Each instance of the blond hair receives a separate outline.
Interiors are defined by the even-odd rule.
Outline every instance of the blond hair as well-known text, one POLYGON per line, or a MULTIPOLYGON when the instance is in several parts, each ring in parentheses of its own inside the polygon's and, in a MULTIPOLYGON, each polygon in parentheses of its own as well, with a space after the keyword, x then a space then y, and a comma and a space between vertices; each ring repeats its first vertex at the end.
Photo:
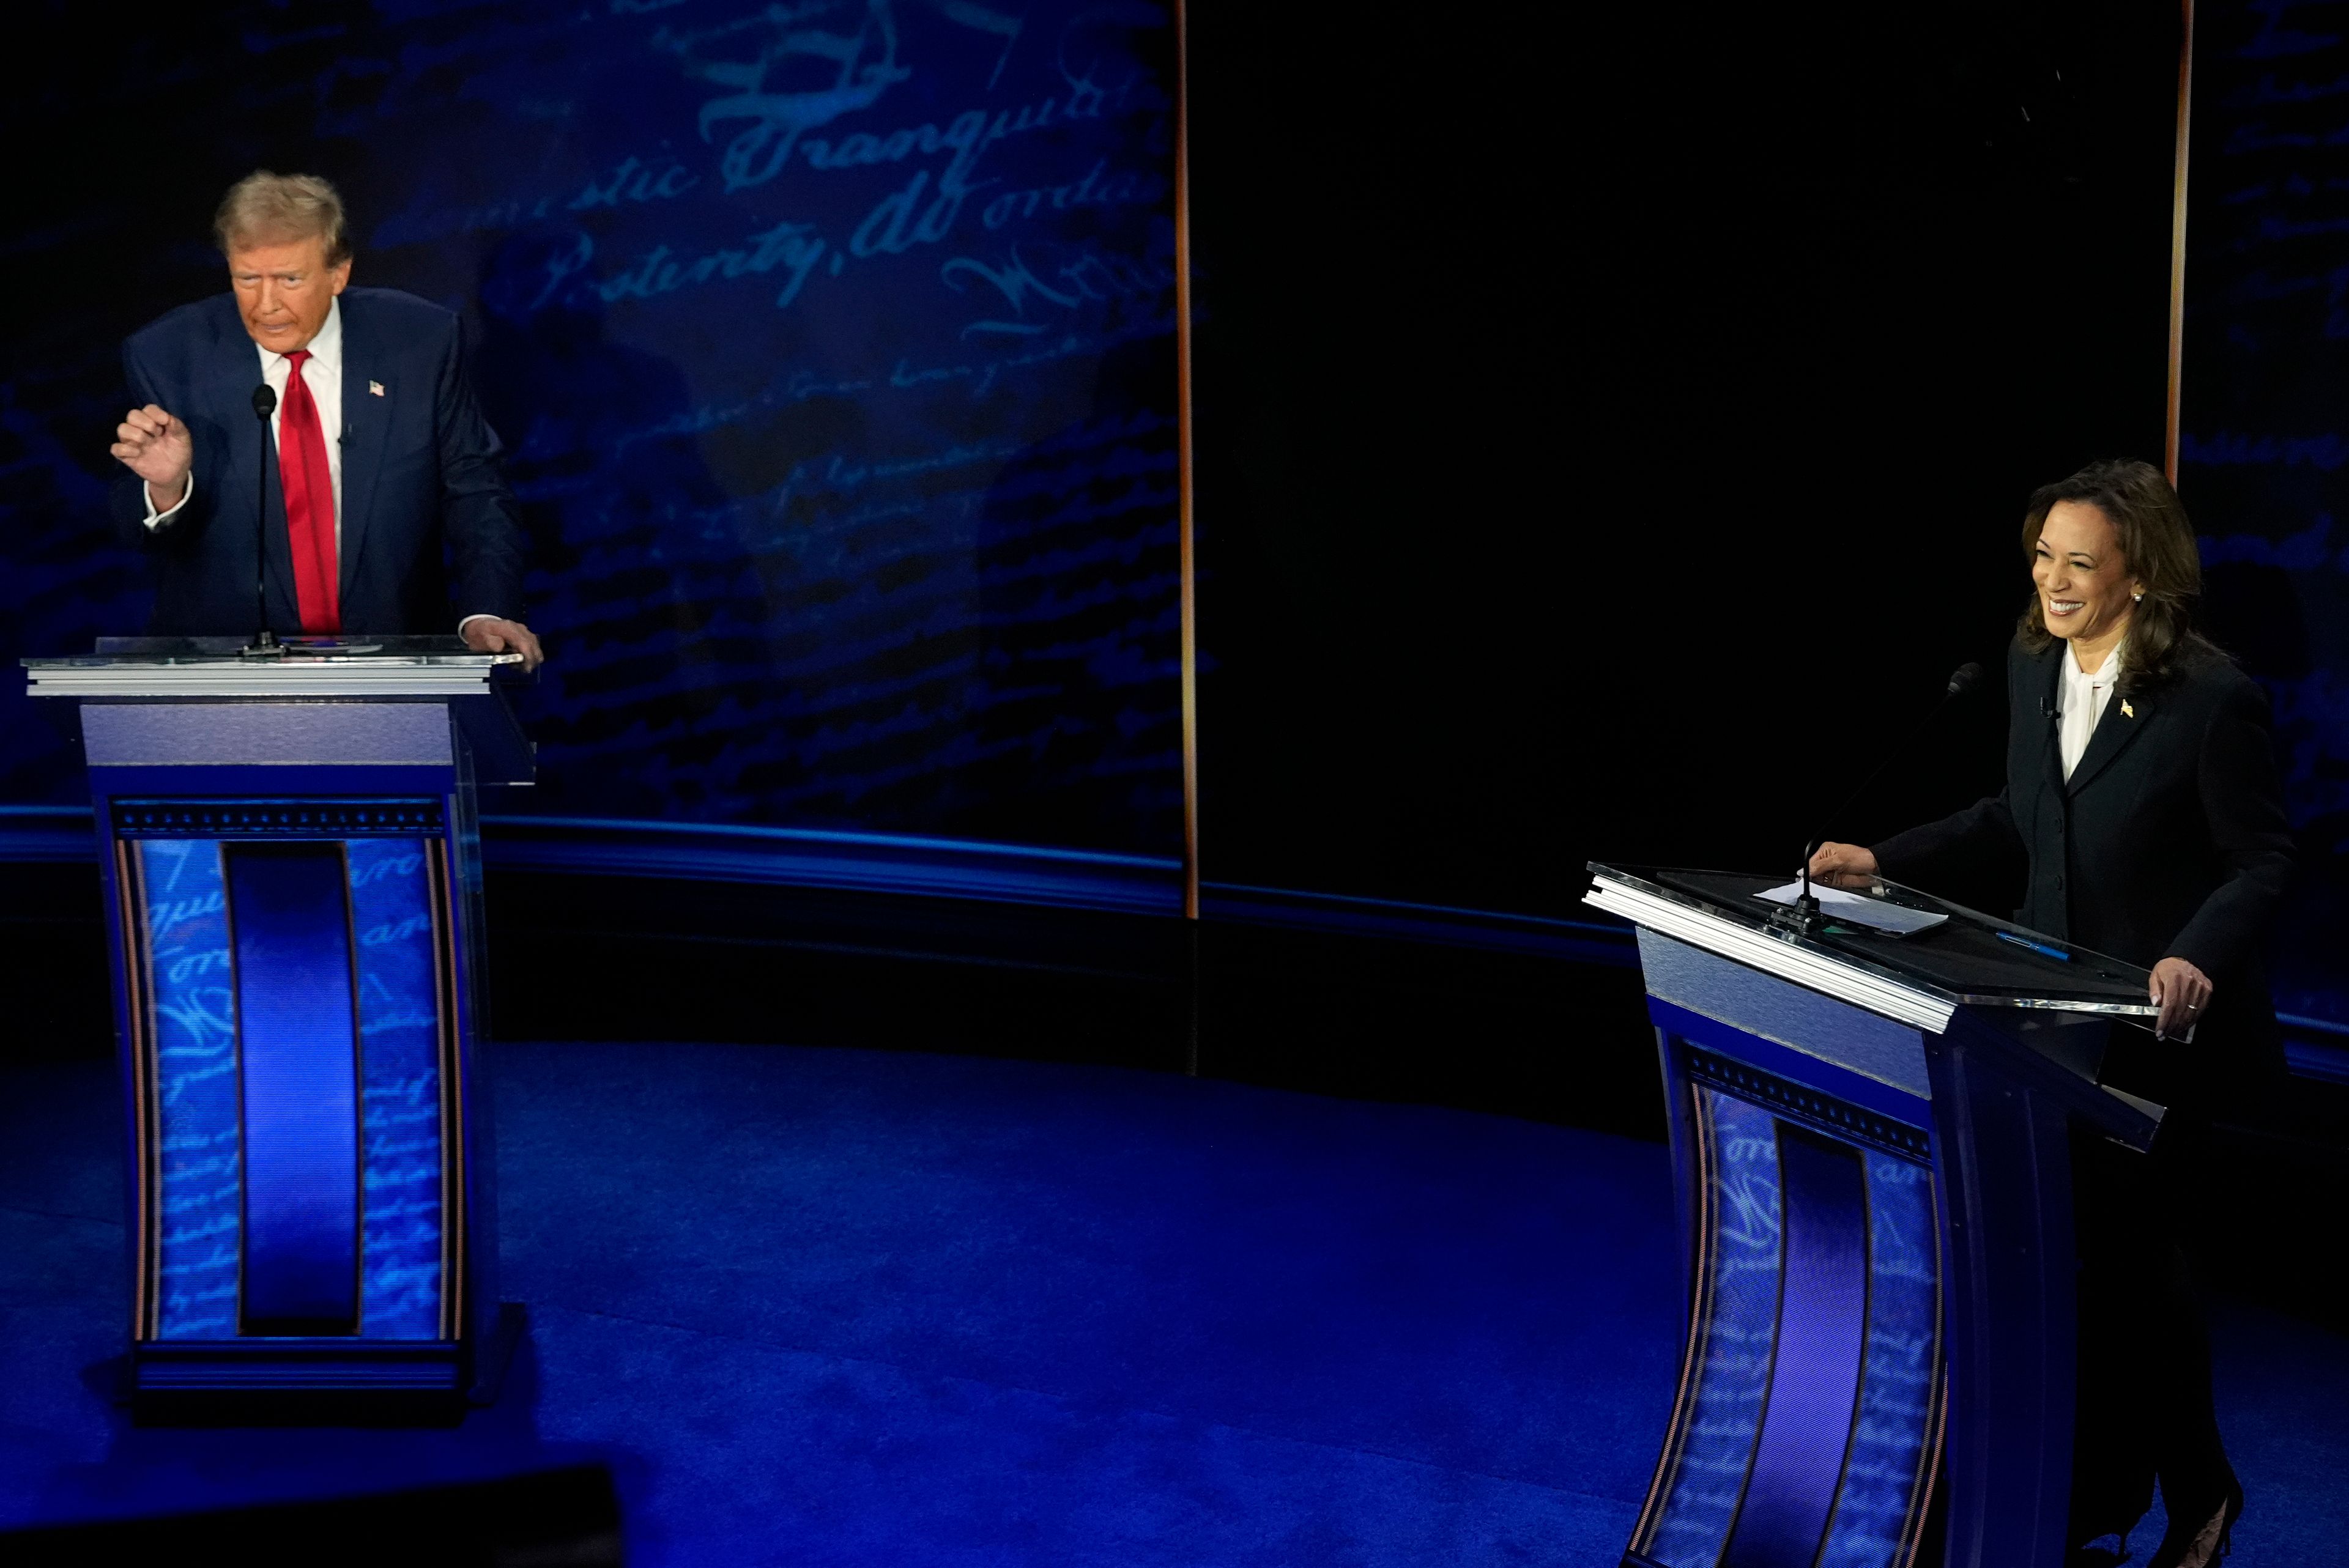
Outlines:
POLYGON ((224 256, 239 244, 281 242, 316 236, 323 241, 326 264, 333 267, 351 259, 344 207, 335 185, 324 178, 306 174, 282 175, 263 169, 244 177, 230 188, 217 211, 214 226, 215 238, 224 256))

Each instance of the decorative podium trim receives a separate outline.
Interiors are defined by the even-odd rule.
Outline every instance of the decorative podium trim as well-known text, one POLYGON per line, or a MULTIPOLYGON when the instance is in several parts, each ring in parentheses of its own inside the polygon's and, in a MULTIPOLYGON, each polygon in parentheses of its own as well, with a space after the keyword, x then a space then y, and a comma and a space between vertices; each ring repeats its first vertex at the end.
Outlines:
POLYGON ((238 663, 216 660, 182 664, 124 664, 109 659, 26 661, 28 696, 42 696, 179 699, 196 697, 359 698, 442 698, 488 695, 495 656, 483 655, 475 659, 439 658, 430 663, 396 663, 379 659, 331 660, 295 657, 238 663))
POLYGON ((1945 1033, 1956 1009, 1956 1002, 1883 977, 1812 952, 1787 939, 1712 917, 1685 905, 1601 877, 1595 881, 1584 903, 1715 954, 1898 1021, 1936 1034, 1945 1033))
POLYGON ((1682 1039, 1685 1071, 1692 1081, 1723 1089, 1770 1110, 1782 1119, 1805 1123, 1835 1137, 1867 1146, 1923 1166, 1931 1163, 1930 1136, 1929 1132, 1682 1039))
POLYGON ((433 799, 314 799, 210 800, 192 798, 174 799, 116 799, 110 803, 114 832, 121 838, 265 838, 438 837, 446 830, 443 802, 433 799))
POLYGON ((380 1342, 321 1347, 316 1341, 247 1339, 209 1342, 143 1343, 134 1347, 134 1386, 141 1391, 173 1392, 409 1390, 454 1394, 464 1387, 465 1348, 453 1341, 380 1342))

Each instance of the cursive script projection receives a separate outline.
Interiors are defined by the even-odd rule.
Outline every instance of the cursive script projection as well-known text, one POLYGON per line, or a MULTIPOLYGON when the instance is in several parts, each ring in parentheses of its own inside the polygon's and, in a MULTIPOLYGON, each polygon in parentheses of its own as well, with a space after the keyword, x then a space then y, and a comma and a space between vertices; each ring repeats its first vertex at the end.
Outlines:
POLYGON ((1818 1561, 1818 1568, 1894 1568, 1901 1563, 1913 1506, 1926 1482, 1938 1414, 1935 1402, 1940 1328, 1937 1228, 1931 1174, 1928 1168, 1870 1150, 1863 1150, 1869 1229, 1869 1278, 1862 1386, 1840 1493, 1818 1561))
POLYGON ((155 1191, 157 1336, 164 1339, 224 1337, 237 1333, 243 1202, 236 1009, 220 844, 211 841, 161 840, 137 842, 151 997, 158 1159, 155 1191))
POLYGON ((1737 1514, 1766 1402, 1782 1274, 1780 1193, 1775 1119, 1766 1110, 1708 1088, 1699 1088, 1700 1132, 1709 1144, 1713 1232, 1708 1242, 1711 1277, 1703 1285, 1711 1309, 1694 1374, 1693 1408, 1647 1554, 1671 1564, 1718 1562, 1737 1514))
MULTIPOLYGON (((2349 863, 2349 538, 2333 522, 2349 512, 2349 33, 2333 9, 2282 1, 2198 18, 2179 489, 2201 530, 2209 626, 2271 693, 2291 815, 2303 848, 2340 867, 2349 863)), ((2280 1006, 2349 1022, 2349 991, 2335 956, 2349 937, 2349 911, 2326 903, 2321 889, 2338 876, 2305 879, 2302 908, 2285 922, 2276 978, 2280 1006)))
POLYGON ((360 937, 356 976, 361 1054, 364 1216, 362 1232, 360 1334, 369 1337, 430 1339, 440 1336, 442 1130, 440 1062, 442 1026, 433 896, 426 842, 415 840, 365 838, 346 841, 352 925, 360 937))
MULTIPOLYGON (((271 155, 339 177, 356 218, 358 283, 403 287, 465 312, 483 407, 503 439, 532 542, 529 617, 553 655, 524 715, 540 742, 540 785, 523 810, 827 824, 1173 854, 1180 841, 1170 31, 1165 7, 1133 0, 617 0, 456 7, 404 0, 328 36, 257 9, 235 46, 183 62, 184 95, 159 105, 202 168, 229 167, 262 107, 301 103, 311 139, 271 155)), ((26 378, 0 385, 0 424, 28 455, 16 480, 30 523, 0 534, 1 586, 46 654, 138 627, 140 564, 102 542, 103 436, 116 401, 120 301, 81 324, 90 341, 71 399, 26 378)), ((6 711, 15 793, 71 789, 71 759, 49 731, 6 711)), ((149 315, 181 302, 185 284, 140 303, 149 315)))
MULTIPOLYGON (((1789 1266, 1782 1207, 1781 1122, 1765 1109, 1702 1087, 1693 1093, 1710 1186, 1702 1206, 1708 1223, 1686 1418, 1666 1455, 1661 1505, 1640 1548, 1647 1558, 1679 1568, 1719 1563, 1749 1501, 1777 1357, 1795 1324, 1781 1321, 1789 1266)), ((1938 1418, 1940 1290, 1934 1195, 1929 1169, 1876 1151, 1852 1148, 1866 1183, 1868 1224, 1865 1344, 1854 1422, 1826 1529, 1816 1558, 1821 1568, 1896 1568, 1930 1470, 1938 1418)))

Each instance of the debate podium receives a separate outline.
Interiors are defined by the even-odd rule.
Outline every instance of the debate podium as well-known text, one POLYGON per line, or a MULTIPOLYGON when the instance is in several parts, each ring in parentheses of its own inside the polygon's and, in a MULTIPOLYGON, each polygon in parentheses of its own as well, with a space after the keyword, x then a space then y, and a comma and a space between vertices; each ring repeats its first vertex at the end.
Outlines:
POLYGON ((1689 1315, 1680 1386, 1653 1481, 1622 1563, 1634 1568, 1908 1568, 1935 1532, 1950 1568, 2060 1568, 2068 1511, 2076 1367, 2070 1143, 2075 1125, 2141 1150, 2150 1147, 2164 1109, 2097 1083, 2112 1026, 2151 1016, 2145 971, 1884 882, 1869 891, 1879 902, 1947 919, 1899 938, 1843 923, 1801 931, 1758 894, 1785 878, 1593 864, 1588 903, 1634 923, 1665 1082, 1689 1315))
POLYGON ((476 787, 530 781, 533 754, 499 686, 508 656, 472 654, 452 638, 373 639, 252 658, 237 640, 105 639, 97 656, 25 660, 31 695, 77 702, 104 886, 128 1138, 131 1402, 138 1410, 253 1414, 257 1408, 450 1412, 492 1397, 521 1315, 498 1301, 488 1097, 481 1078, 481 922, 476 787))

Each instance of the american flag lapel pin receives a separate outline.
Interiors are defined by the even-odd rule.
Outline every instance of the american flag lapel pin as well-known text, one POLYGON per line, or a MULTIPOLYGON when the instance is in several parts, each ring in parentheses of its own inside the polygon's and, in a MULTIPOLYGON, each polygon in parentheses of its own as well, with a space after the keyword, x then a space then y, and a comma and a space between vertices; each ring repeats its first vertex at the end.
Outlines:
POLYGON ((385 396, 384 385, 380 381, 369 380, 368 385, 368 390, 371 395, 380 397, 385 396))

